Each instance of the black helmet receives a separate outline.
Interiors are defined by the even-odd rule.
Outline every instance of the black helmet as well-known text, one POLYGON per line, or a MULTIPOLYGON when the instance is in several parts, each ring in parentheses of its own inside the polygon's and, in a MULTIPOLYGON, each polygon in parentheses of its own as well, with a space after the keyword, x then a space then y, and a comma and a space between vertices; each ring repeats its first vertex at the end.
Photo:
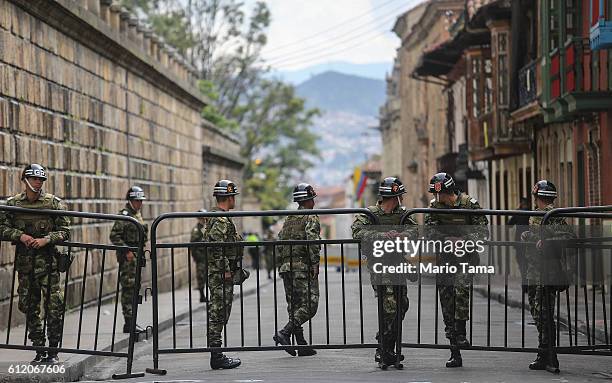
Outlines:
POLYGON ((431 179, 429 185, 429 193, 436 193, 445 192, 447 193, 456 191, 456 185, 453 179, 449 174, 444 172, 441 172, 434 175, 431 179))
POLYGON ((47 173, 43 166, 39 165, 40 164, 32 163, 34 164, 27 165, 23 171, 22 173, 21 180, 25 180, 25 178, 30 177, 35 177, 43 179, 45 182, 47 179, 47 173))
POLYGON ((547 180, 540 180, 533 186, 532 191, 532 195, 540 197, 551 198, 557 198, 557 190, 555 185, 551 182, 547 180))
POLYGON ((213 196, 232 196, 240 194, 238 191, 237 187, 232 181, 228 180, 221 180, 216 183, 214 187, 213 196))
POLYGON ((306 183, 301 183, 294 187, 293 194, 293 202, 300 202, 309 200, 314 199, 317 195, 314 189, 310 184, 306 183))
POLYGON ((378 195, 382 197, 393 197, 401 195, 406 193, 405 188, 403 184, 398 177, 387 177, 380 182, 378 195))
POLYGON ((126 199, 129 200, 146 200, 146 197, 144 191, 141 187, 137 186, 132 186, 128 191, 126 194, 126 199))

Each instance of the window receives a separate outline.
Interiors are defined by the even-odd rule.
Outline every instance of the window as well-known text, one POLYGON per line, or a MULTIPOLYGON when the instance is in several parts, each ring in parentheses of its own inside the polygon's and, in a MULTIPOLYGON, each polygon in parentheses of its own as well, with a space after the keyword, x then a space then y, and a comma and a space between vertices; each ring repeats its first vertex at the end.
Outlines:
POLYGON ((481 58, 473 58, 471 63, 472 87, 472 115, 475 119, 479 116, 480 102, 479 103, 480 85, 480 68, 481 58))
POLYGON ((491 112, 492 106, 493 87, 492 80, 492 62, 490 58, 486 58, 484 65, 484 78, 485 82, 484 93, 484 108, 483 113, 486 114, 491 112))
POLYGON ((497 70, 498 80, 498 105, 504 106, 508 104, 508 51, 507 47, 508 37, 507 33, 500 33, 498 36, 498 66, 497 70))
POLYGON ((550 26, 549 24, 550 32, 549 34, 550 48, 551 51, 559 47, 558 43, 559 39, 559 25, 558 14, 559 8, 558 4, 557 4, 559 0, 549 0, 550 4, 549 8, 550 16, 550 26))
POLYGON ((577 0, 566 0, 565 7, 566 33, 565 40, 570 39, 574 37, 578 31, 577 26, 577 0))

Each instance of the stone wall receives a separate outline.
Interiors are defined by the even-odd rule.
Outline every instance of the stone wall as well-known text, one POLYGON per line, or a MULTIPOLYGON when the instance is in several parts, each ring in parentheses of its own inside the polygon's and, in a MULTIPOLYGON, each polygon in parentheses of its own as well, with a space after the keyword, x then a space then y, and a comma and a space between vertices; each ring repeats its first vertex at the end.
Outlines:
MULTIPOLYGON (((50 175, 44 189, 64 199, 70 210, 115 214, 122 208, 128 187, 133 184, 143 186, 148 198, 143 207, 143 215, 148 224, 159 214, 174 211, 193 211, 211 203, 202 185, 212 185, 220 174, 231 176, 239 182, 241 162, 215 161, 214 171, 205 171, 206 148, 215 147, 219 155, 238 151, 238 142, 202 122, 201 111, 206 101, 195 88, 196 74, 173 50, 139 25, 136 19, 107 0, 0 0, 0 165, 0 200, 24 190, 19 178, 25 164, 36 162, 48 168, 50 175)), ((97 298, 101 271, 104 266, 103 296, 115 290, 117 265, 113 251, 106 254, 94 250, 88 254, 85 300, 97 298)), ((112 221, 73 219, 71 241, 108 244, 112 221)), ((6 327, 14 248, 4 241, 0 250, 0 328, 6 327)), ((69 304, 73 305, 80 299, 85 253, 81 251, 71 269, 68 291, 69 304)), ((192 220, 182 220, 160 227, 157 240, 188 241, 192 220)), ((184 283, 187 257, 177 250, 175 269, 178 283, 184 283)), ((159 273, 162 280, 170 271, 169 260, 161 259, 159 273)), ((143 275, 147 284, 150 277, 150 264, 143 275)), ((13 316, 13 323, 18 323, 21 318, 13 316)))

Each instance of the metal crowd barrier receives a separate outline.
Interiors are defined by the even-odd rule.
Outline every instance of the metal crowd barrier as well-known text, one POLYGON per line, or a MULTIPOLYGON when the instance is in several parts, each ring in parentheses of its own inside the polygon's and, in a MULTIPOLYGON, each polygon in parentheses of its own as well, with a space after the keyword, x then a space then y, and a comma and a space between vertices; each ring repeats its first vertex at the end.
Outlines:
MULTIPOLYGON (((562 243, 566 252, 570 249, 579 249, 578 254, 575 258, 576 278, 564 292, 557 291, 554 307, 549 307, 557 323, 555 351, 560 354, 571 354, 612 356, 612 345, 609 338, 612 330, 612 236, 604 236, 593 238, 581 238, 573 240, 557 241, 562 243), (610 269, 600 281, 588 281, 584 276, 588 271, 584 258, 586 250, 595 250, 608 257, 610 269), (603 321, 603 331, 596 331, 596 317, 603 321), (601 306, 597 308, 597 302, 601 297, 601 306), (592 296, 587 296, 590 287, 592 296), (606 289, 609 296, 606 304, 606 289), (561 334, 562 330, 568 334, 561 334)), ((470 284, 469 329, 469 339, 471 346, 466 350, 476 350, 522 352, 538 352, 537 346, 529 346, 531 338, 526 339, 527 322, 532 317, 525 318, 525 312, 530 310, 525 300, 526 291, 519 285, 513 288, 521 288, 521 298, 520 305, 509 301, 509 291, 513 286, 509 285, 509 250, 526 244, 510 240, 486 241, 489 265, 493 263, 493 256, 502 249, 507 248, 503 271, 503 294, 494 293, 492 289, 492 276, 488 273, 485 285, 477 290, 486 297, 486 312, 475 313, 474 294, 476 287, 473 280, 470 284), (509 338, 508 327, 516 324, 517 319, 511 319, 508 310, 510 306, 519 308, 521 315, 520 319, 521 333, 520 340, 509 338), (496 300, 503 305, 503 332, 500 337, 492 327, 500 327, 498 321, 492 321, 492 312, 496 300), (484 326, 480 325, 484 320, 480 315, 485 315, 484 326)), ((612 206, 596 206, 577 208, 560 208, 545 212, 517 210, 459 209, 444 209, 422 208, 408 209, 403 218, 402 223, 409 217, 415 214, 453 214, 499 216, 543 216, 542 225, 546 225, 553 216, 584 218, 612 219, 612 206)), ((439 342, 438 286, 436 284, 433 327, 434 335, 430 341, 424 340, 422 334, 424 313, 422 296, 424 284, 420 274, 416 286, 408 285, 410 296, 411 289, 416 287, 417 301, 416 313, 417 317, 416 342, 406 342, 400 337, 407 332, 398 328, 398 334, 400 347, 416 348, 450 348, 446 342, 439 342)), ((597 265, 591 261, 591 274, 595 273, 597 265)))
POLYGON ((368 209, 316 209, 311 210, 255 211, 188 213, 170 213, 161 215, 152 223, 151 230, 152 288, 153 306, 153 367, 146 372, 163 375, 167 371, 159 368, 159 354, 212 352, 221 351, 263 351, 311 348, 318 349, 368 348, 378 347, 377 343, 365 342, 364 323, 366 316, 362 286, 362 263, 360 259, 360 242, 352 239, 273 241, 213 243, 209 242, 185 243, 157 243, 157 227, 164 221, 172 219, 221 217, 255 217, 301 215, 332 215, 367 214, 375 224, 379 221, 368 209), (186 258, 188 293, 188 323, 177 323, 175 309, 177 302, 186 298, 176 296, 175 273, 176 249, 192 249, 196 247, 204 247, 207 261, 209 248, 213 247, 226 249, 232 247, 272 248, 273 262, 272 292, 266 285, 263 291, 259 269, 253 270, 250 278, 255 279, 255 303, 245 307, 243 285, 238 286, 238 298, 232 305, 240 307, 239 320, 234 307, 223 332, 223 347, 207 347, 196 343, 206 343, 205 337, 197 335, 208 334, 208 308, 205 315, 193 309, 191 293, 192 269, 188 250, 177 256, 186 258), (280 329, 278 313, 279 307, 285 308, 284 298, 279 304, 276 256, 279 246, 288 246, 290 253, 294 246, 307 246, 321 245, 321 269, 323 284, 320 293, 325 312, 317 317, 317 328, 325 327, 325 331, 320 336, 325 342, 313 342, 313 318, 308 323, 308 338, 310 346, 289 346, 275 345, 271 336, 280 329), (171 272, 172 336, 166 340, 167 345, 160 345, 159 332, 159 295, 157 269, 159 263, 167 262, 169 258, 171 272), (331 255, 329 250, 337 252, 340 259, 339 281, 332 281, 332 272, 328 271, 328 259, 331 255), (347 304, 359 305, 358 327, 346 324, 353 319, 347 317, 347 304), (348 273, 345 268, 345 258, 356 258, 358 273, 348 273), (262 310, 273 310, 274 316, 273 325, 262 320, 262 310), (331 293, 339 298, 338 307, 334 306, 330 298, 331 293), (187 334, 180 333, 181 328, 188 326, 187 334), (348 255, 350 245, 356 251, 348 255), (207 325, 199 320, 203 315, 207 325), (356 333, 346 332, 356 327, 356 333), (170 251, 164 257, 163 250, 170 251), (236 343, 228 342, 228 336, 236 343), (268 328, 268 334, 263 328, 268 328))
MULTIPOLYGON (((49 351, 56 351, 60 353, 69 353, 126 358, 126 374, 113 374, 114 379, 142 377, 145 373, 132 373, 134 346, 137 335, 133 331, 137 320, 139 297, 138 293, 141 279, 141 271, 144 264, 144 228, 133 218, 121 215, 90 213, 71 211, 32 209, 8 206, 0 206, 0 212, 4 214, 14 213, 85 218, 107 221, 125 221, 134 224, 138 229, 140 246, 136 247, 129 247, 65 241, 56 245, 66 249, 68 255, 74 256, 74 260, 67 271, 60 274, 60 285, 63 289, 62 332, 59 347, 55 348, 42 346, 34 346, 28 343, 28 327, 26 322, 22 341, 16 342, 15 336, 11 337, 13 313, 15 296, 16 268, 13 268, 5 342, 0 344, 0 348, 20 350, 49 351), (119 291, 120 272, 117 266, 116 285, 111 293, 103 294, 104 279, 114 277, 105 271, 107 252, 117 250, 129 250, 136 253, 137 269, 135 280, 135 292, 132 307, 133 314, 127 351, 118 351, 115 340, 119 291), (85 302, 85 292, 88 275, 88 263, 100 262, 98 293, 95 302, 85 302), (84 307, 93 304, 97 306, 93 344, 89 347, 83 345, 84 339, 89 336, 88 332, 82 333, 84 324, 83 315, 84 307), (79 314, 75 344, 70 346, 65 344, 64 339, 65 334, 64 323, 66 310, 78 310, 79 314), (102 304, 105 299, 114 299, 114 310, 112 328, 101 328, 100 323, 102 304), (111 345, 103 350, 99 348, 100 332, 110 331, 111 345), (75 307, 65 307, 68 300, 76 302, 75 307), (79 291, 74 287, 77 283, 81 284, 79 291), (70 296, 77 293, 76 297, 70 296), (82 268, 77 269, 82 264, 82 268)), ((48 309, 50 289, 47 287, 47 297, 40 299, 45 302, 44 309, 43 332, 46 336, 48 313, 48 309)), ((52 268, 48 267, 48 281, 52 268)), ((29 289, 30 295, 33 289, 29 289)))

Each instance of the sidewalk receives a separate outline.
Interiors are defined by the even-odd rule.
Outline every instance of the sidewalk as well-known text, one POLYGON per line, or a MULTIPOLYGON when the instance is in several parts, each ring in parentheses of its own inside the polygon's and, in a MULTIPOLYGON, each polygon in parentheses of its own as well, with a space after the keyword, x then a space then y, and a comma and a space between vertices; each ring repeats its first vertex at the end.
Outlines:
MULTIPOLYGON (((62 347, 69 348, 79 348, 83 350, 93 350, 123 352, 127 352, 129 338, 127 334, 122 334, 123 320, 120 304, 117 308, 117 315, 114 344, 112 340, 115 304, 111 302, 100 306, 97 345, 95 337, 98 312, 97 304, 83 309, 82 313, 80 342, 78 336, 80 310, 67 312, 65 318, 63 342, 62 347)), ((62 374, 12 374, 8 372, 10 366, 27 366, 34 356, 35 352, 0 348, 0 382, 36 381, 40 382, 61 381, 78 381, 88 369, 105 360, 109 356, 100 356, 81 354, 59 353, 60 361, 66 371, 62 374)), ((159 297, 159 332, 171 328, 173 324, 189 319, 189 288, 185 286, 174 293, 174 309, 172 292, 161 293, 159 297)), ((138 324, 144 328, 148 328, 147 333, 141 333, 139 339, 145 342, 150 338, 153 319, 152 306, 152 300, 150 296, 139 306, 138 317, 138 324)), ((25 326, 11 327, 9 344, 23 345, 25 326)), ((192 283, 191 301, 192 313, 205 312, 206 304, 199 302, 199 294, 192 283)), ((252 276, 243 285, 243 296, 247 296, 256 292, 256 279, 252 276)), ((0 332, 0 344, 6 344, 7 330, 0 332)), ((260 286, 264 286, 270 283, 263 273, 260 277, 260 286)), ((122 358, 122 369, 116 372, 123 374, 126 370, 127 358, 122 358)), ((235 289, 235 295, 239 295, 239 289, 235 289)))
MULTIPOLYGON (((600 289, 593 290, 590 286, 579 286, 577 292, 575 286, 570 286, 570 288, 560 294, 560 307, 558 320, 562 324, 561 328, 567 332, 571 320, 572 339, 575 335, 574 329, 577 327, 580 333, 584 335, 589 335, 590 343, 586 344, 598 344, 607 343, 610 338, 610 308, 610 291, 607 287, 605 293, 600 289), (575 305, 577 297, 578 305, 575 305), (585 306, 585 295, 587 304, 585 306), (568 300, 570 310, 568 311, 568 300), (595 299, 592 298, 595 292, 595 299)), ((510 278, 508 282, 507 296, 508 306, 521 309, 522 305, 522 292, 520 278, 510 278)), ((506 294, 503 276, 496 276, 491 278, 491 299, 504 304, 506 294)), ((474 285, 474 291, 487 298, 488 287, 484 285, 474 285)), ((524 298, 524 308, 527 312, 526 316, 527 320, 531 321, 529 304, 526 292, 524 298)), ((569 345, 568 337, 564 337, 560 339, 569 345)))

